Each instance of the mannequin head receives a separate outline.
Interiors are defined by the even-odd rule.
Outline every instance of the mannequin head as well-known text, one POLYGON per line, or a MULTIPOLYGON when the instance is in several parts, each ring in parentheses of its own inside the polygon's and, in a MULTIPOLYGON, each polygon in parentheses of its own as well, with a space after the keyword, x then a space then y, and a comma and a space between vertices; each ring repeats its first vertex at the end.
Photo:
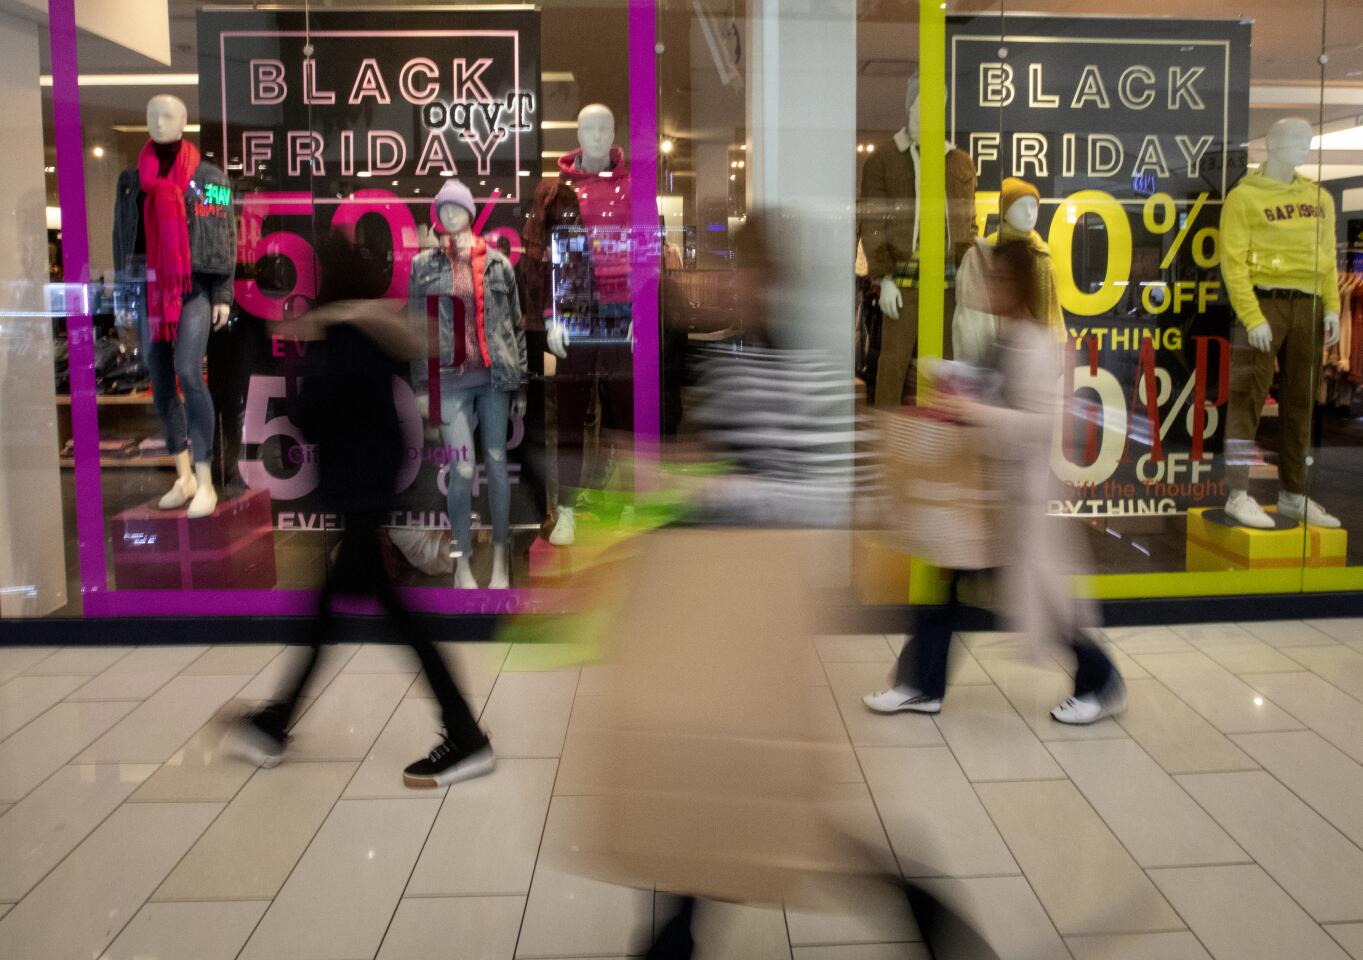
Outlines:
POLYGON ((1301 118, 1285 118, 1274 122, 1266 137, 1269 164, 1272 169, 1270 176, 1293 170, 1299 165, 1305 162, 1310 150, 1313 137, 1313 129, 1309 121, 1301 118))
POLYGON ((181 140, 187 123, 187 107, 178 97, 167 94, 159 94, 149 99, 146 112, 148 133, 152 141, 159 144, 169 144, 181 140))
POLYGON ((906 90, 905 104, 906 118, 906 129, 911 141, 918 142, 920 138, 920 85, 918 77, 914 76, 909 79, 906 90))
POLYGON ((438 232, 444 232, 456 237, 466 236, 470 231, 470 227, 475 211, 475 204, 471 191, 460 180, 451 178, 445 181, 432 201, 431 220, 438 232))
POLYGON ((595 103, 586 106, 579 112, 577 134, 578 142, 582 150, 582 164, 584 169, 604 170, 609 163, 610 151, 615 142, 615 119, 611 110, 603 104, 595 103))
POLYGON ((1000 213, 1005 223, 1021 232, 1029 232, 1035 228, 1039 214, 1039 192, 1035 186, 1018 178, 1009 177, 1003 181, 1000 196, 1000 213))
POLYGON ((461 234, 469 229, 471 218, 468 212, 462 208, 452 203, 446 203, 439 207, 438 212, 439 219, 446 232, 455 235, 461 234))

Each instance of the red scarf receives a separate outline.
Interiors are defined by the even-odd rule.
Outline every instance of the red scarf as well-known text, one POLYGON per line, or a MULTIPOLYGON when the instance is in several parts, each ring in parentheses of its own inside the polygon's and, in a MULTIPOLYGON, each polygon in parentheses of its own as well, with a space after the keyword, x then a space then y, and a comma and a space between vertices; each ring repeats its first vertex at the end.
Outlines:
POLYGON ((192 272, 185 193, 200 162, 200 153, 193 144, 182 140, 177 158, 164 178, 159 175, 159 161, 153 141, 148 140, 139 155, 138 169, 141 188, 146 195, 143 211, 143 221, 146 240, 147 268, 148 314, 153 341, 173 342, 176 338, 184 295, 191 287, 192 272))

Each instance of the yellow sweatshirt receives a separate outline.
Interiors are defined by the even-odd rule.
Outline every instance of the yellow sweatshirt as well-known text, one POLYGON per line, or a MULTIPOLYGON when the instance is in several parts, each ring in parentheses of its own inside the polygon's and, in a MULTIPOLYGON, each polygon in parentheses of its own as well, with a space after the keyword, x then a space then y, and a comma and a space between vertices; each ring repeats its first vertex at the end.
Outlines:
POLYGON ((1267 177, 1259 169, 1246 175, 1224 200, 1221 216, 1221 269, 1232 307, 1247 330, 1266 322, 1253 287, 1294 289, 1319 296, 1327 313, 1340 311, 1336 264, 1335 213, 1331 195, 1316 183, 1298 174, 1288 185, 1267 177))

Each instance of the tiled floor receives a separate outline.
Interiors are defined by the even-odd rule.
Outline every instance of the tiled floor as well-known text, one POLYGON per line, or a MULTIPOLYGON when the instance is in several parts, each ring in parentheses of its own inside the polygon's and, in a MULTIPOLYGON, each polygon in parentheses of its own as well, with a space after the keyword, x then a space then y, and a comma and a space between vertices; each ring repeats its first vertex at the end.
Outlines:
MULTIPOLYGON (((219 750, 223 718, 269 695, 291 656, 277 647, 0 648, 0 958, 122 960, 353 960, 615 958, 633 955, 667 909, 667 894, 609 886, 574 869, 578 840, 599 801, 588 788, 595 758, 575 733, 599 706, 605 667, 573 665, 572 651, 449 644, 466 689, 500 753, 495 775, 445 791, 415 792, 401 785, 401 768, 435 740, 435 706, 404 649, 340 647, 307 692, 290 763, 258 771, 219 750)), ((1106 636, 1129 681, 1130 712, 1082 730, 1052 724, 1046 712, 1068 683, 1064 663, 1033 659, 1007 634, 966 635, 942 715, 873 717, 858 698, 884 681, 902 636, 822 637, 808 652, 809 680, 842 744, 829 805, 889 863, 960 906, 1003 958, 1095 960, 1363 960, 1363 621, 1323 620, 1113 629, 1106 636)), ((895 893, 869 880, 826 884, 797 906, 721 904, 698 916, 699 957, 795 960, 885 960, 928 956, 895 893)))

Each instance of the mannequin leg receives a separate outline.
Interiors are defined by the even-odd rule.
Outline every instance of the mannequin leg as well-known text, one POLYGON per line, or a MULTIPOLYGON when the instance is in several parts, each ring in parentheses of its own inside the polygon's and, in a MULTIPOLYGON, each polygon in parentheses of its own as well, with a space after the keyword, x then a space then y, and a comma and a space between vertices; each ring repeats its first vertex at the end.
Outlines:
POLYGON ((903 300, 899 317, 882 316, 882 339, 876 379, 875 406, 888 409, 900 406, 917 336, 918 324, 918 300, 916 288, 902 289, 903 300))
POLYGON ((583 471, 585 422, 595 381, 594 376, 599 347, 592 345, 569 346, 567 358, 559 361, 555 378, 557 409, 557 445, 558 485, 557 504, 562 507, 574 508, 581 485, 583 471))
POLYGON ((1309 453, 1312 417, 1315 406, 1315 387, 1320 366, 1321 342, 1317 334, 1321 327, 1322 309, 1317 301, 1305 298, 1283 301, 1287 322, 1282 348, 1280 371, 1280 434, 1279 473, 1282 490, 1299 495, 1307 493, 1306 459, 1309 453))
POLYGON ((1248 451, 1256 441, 1263 405, 1271 387, 1275 358, 1283 344, 1288 327, 1284 321, 1282 305, 1292 302, 1278 299, 1261 299, 1260 304, 1272 331, 1272 350, 1268 353, 1257 351, 1250 345, 1244 327, 1237 322, 1233 331, 1230 381, 1231 387, 1226 437, 1228 447, 1242 447, 1246 452, 1245 456, 1234 456, 1242 462, 1233 463, 1228 459, 1226 475, 1230 491, 1247 491, 1249 483, 1249 464, 1244 461, 1248 451))
POLYGON ((481 436, 483 455, 488 485, 492 527, 493 559, 493 572, 488 585, 490 589, 503 589, 510 587, 507 548, 509 538, 510 486, 506 447, 510 407, 512 394, 498 389, 489 384, 477 392, 478 431, 481 436))
POLYGON ((208 386, 216 417, 217 435, 213 459, 213 476, 215 484, 227 490, 226 496, 239 495, 244 488, 238 465, 240 458, 244 405, 257 352, 264 337, 263 321, 253 317, 242 316, 228 327, 210 334, 207 353, 208 386))
POLYGON ((183 304, 174 351, 174 369, 184 401, 190 443, 195 464, 210 463, 212 456, 214 425, 214 411, 212 399, 204 379, 203 368, 211 325, 211 308, 207 291, 196 282, 194 288, 183 304))
POLYGON ((476 587, 472 579, 470 564, 472 550, 471 535, 471 511, 472 489, 476 468, 473 432, 473 419, 475 411, 475 391, 454 388, 448 390, 442 389, 442 418, 444 422, 440 430, 451 457, 448 470, 448 513, 456 557, 456 585, 466 589, 476 587))
POLYGON ((176 382, 175 361, 175 343, 152 341, 144 312, 139 323, 143 351, 149 371, 154 407, 164 430, 167 450, 172 456, 188 450, 188 436, 186 427, 184 406, 180 399, 176 382))

